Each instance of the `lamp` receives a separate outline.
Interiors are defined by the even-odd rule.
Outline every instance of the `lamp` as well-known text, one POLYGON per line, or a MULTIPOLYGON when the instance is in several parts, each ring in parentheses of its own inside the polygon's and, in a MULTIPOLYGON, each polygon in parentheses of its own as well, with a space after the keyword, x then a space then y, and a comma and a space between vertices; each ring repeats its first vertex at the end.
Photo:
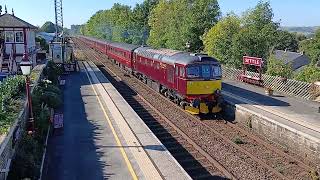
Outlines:
POLYGON ((32 63, 29 61, 26 53, 24 53, 22 60, 20 64, 20 67, 23 75, 27 76, 31 74, 32 63))
POLYGON ((26 76, 26 91, 28 103, 29 113, 29 119, 28 124, 29 122, 28 133, 32 133, 34 132, 35 128, 34 120, 33 115, 32 106, 32 102, 30 90, 30 80, 29 75, 31 74, 32 64, 29 60, 28 57, 27 53, 24 53, 22 60, 20 64, 20 69, 21 67, 22 74, 26 76))

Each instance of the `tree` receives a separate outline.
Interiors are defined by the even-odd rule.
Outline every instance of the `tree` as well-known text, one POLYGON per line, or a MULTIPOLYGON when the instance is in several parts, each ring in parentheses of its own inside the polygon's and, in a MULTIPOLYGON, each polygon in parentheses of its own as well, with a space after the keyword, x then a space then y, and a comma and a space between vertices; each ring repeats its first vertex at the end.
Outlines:
POLYGON ((307 67, 299 73, 296 75, 295 79, 302 81, 313 83, 313 82, 320 81, 320 68, 313 65, 310 65, 307 67))
POLYGON ((240 30, 240 20, 237 16, 233 15, 228 15, 222 19, 214 26, 210 29, 208 33, 204 35, 203 42, 205 46, 205 51, 210 55, 218 59, 221 63, 226 64, 232 65, 233 64, 232 55, 232 41, 234 37, 240 30))
POLYGON ((53 22, 48 21, 46 22, 45 23, 40 29, 40 32, 55 33, 56 30, 55 25, 56 24, 51 23, 53 22))
POLYGON ((311 60, 312 62, 311 64, 313 65, 320 61, 320 29, 318 29, 315 34, 314 38, 304 40, 300 42, 299 46, 299 50, 300 52, 304 52, 311 60))
POLYGON ((280 50, 286 50, 290 51, 295 52, 298 50, 298 45, 297 36, 294 34, 287 32, 289 31, 285 31, 279 30, 277 34, 277 44, 275 45, 275 49, 280 50))
MULTIPOLYGON (((284 63, 284 59, 277 59, 274 55, 270 55, 269 59, 268 60, 268 68, 266 73, 269 75, 274 76, 282 77, 287 78, 291 78, 293 73, 292 69, 290 64, 286 64, 284 63)), ((286 57, 281 57, 284 58, 286 57)))
POLYGON ((149 20, 150 30, 150 36, 148 40, 148 44, 157 47, 162 47, 175 49, 180 50, 186 50, 186 46, 185 46, 187 42, 191 43, 190 51, 199 51, 203 48, 202 45, 201 38, 206 31, 207 31, 216 23, 220 13, 218 4, 216 0, 173 0, 171 1, 161 0, 153 10, 151 13, 149 20))
POLYGON ((272 9, 269 2, 259 2, 255 8, 247 11, 244 15, 243 20, 242 19, 243 24, 242 28, 239 33, 234 36, 232 43, 232 49, 233 53, 232 57, 233 61, 233 65, 239 69, 242 63, 242 58, 244 55, 251 56, 260 57, 264 59, 267 59, 271 51, 275 48, 277 37, 277 31, 279 24, 272 22, 273 16, 272 9))

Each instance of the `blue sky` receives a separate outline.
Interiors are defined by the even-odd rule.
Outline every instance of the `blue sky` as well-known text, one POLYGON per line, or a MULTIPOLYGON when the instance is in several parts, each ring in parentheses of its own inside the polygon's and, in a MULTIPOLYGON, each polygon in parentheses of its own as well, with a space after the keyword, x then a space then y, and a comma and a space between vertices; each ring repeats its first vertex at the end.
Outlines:
MULTIPOLYGON (((280 21, 282 26, 320 26, 320 0, 270 0, 275 16, 275 21, 280 21)), ((64 0, 64 23, 66 27, 70 27, 71 24, 80 24, 84 23, 98 10, 111 8, 112 6, 116 2, 133 6, 137 3, 141 3, 144 0, 64 0)), ((35 25, 41 26, 47 20, 54 22, 54 0, 0 0, 0 5, 4 5, 6 4, 10 13, 12 8, 14 7, 15 15, 35 25)), ((218 0, 222 13, 225 14, 232 11, 239 15, 249 8, 253 8, 259 0, 218 0)))

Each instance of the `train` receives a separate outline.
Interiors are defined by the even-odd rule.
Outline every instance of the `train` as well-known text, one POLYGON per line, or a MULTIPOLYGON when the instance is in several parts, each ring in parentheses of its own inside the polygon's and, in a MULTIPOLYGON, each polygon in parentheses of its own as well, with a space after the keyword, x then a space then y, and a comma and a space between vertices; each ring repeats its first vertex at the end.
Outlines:
POLYGON ((222 86, 222 74, 221 65, 218 60, 205 54, 199 53, 192 53, 168 49, 157 49, 146 46, 141 46, 130 44, 114 42, 100 40, 95 38, 83 36, 78 36, 77 38, 93 49, 106 55, 112 61, 118 65, 122 69, 139 79, 156 91, 162 94, 180 106, 186 111, 194 115, 207 114, 215 114, 222 111, 223 97, 221 92, 222 86))

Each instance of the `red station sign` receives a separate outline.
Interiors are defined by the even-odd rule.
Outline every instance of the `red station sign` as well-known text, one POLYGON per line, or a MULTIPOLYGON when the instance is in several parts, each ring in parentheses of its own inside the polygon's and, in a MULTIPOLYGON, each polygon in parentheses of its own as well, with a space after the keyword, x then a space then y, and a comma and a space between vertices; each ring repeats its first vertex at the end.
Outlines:
POLYGON ((251 65, 259 67, 261 67, 263 62, 262 59, 262 58, 253 57, 245 56, 243 58, 243 64, 246 65, 251 65))

